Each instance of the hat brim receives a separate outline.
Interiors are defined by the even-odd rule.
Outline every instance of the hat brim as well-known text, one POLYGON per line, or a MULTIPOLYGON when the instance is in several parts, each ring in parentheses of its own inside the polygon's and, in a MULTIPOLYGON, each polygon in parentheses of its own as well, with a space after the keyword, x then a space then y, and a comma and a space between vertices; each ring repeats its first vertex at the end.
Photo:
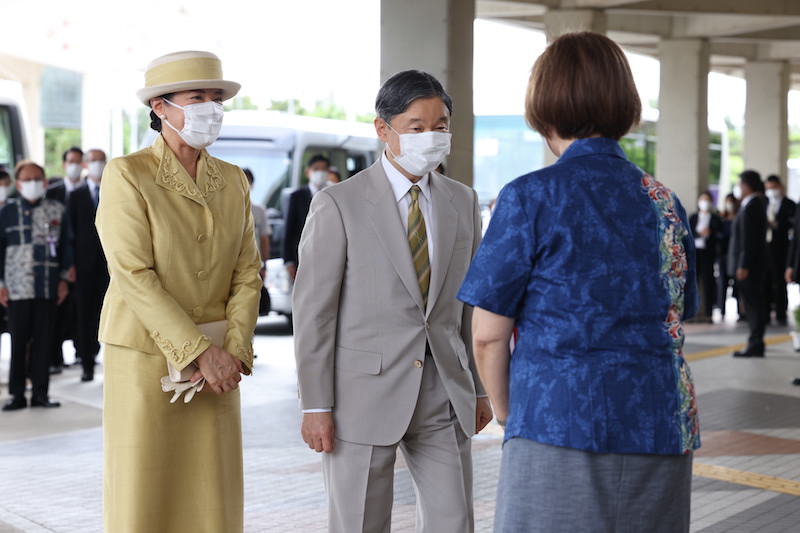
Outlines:
POLYGON ((202 89, 221 89, 223 93, 222 97, 223 101, 232 98, 239 92, 241 85, 236 82, 226 80, 212 79, 206 80, 194 80, 177 82, 146 87, 138 90, 136 94, 137 98, 145 105, 149 107, 151 98, 182 91, 202 89))

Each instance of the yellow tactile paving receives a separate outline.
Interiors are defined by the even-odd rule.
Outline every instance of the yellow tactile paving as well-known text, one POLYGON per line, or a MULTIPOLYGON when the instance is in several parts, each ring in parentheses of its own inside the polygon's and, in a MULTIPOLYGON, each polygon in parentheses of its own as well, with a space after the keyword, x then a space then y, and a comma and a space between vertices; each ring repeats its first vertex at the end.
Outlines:
POLYGON ((796 496, 800 496, 800 482, 744 471, 718 466, 695 462, 693 465, 693 474, 697 476, 752 487, 796 496))
MULTIPOLYGON (((728 355, 735 351, 744 349, 747 346, 743 343, 734 345, 710 349, 697 352, 690 354, 684 356, 686 360, 690 362, 723 355, 728 355)), ((765 344, 768 345, 778 344, 791 341, 791 335, 780 335, 778 336, 769 337, 765 339, 765 344)))

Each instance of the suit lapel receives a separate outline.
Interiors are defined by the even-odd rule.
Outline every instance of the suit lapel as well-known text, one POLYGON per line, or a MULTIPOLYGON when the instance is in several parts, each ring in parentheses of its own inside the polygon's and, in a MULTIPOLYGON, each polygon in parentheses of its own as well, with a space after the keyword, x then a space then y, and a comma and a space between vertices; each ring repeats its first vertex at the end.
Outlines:
POLYGON ((424 309, 421 292, 411 256, 407 236, 404 231, 393 192, 388 180, 380 165, 380 159, 368 171, 366 193, 366 200, 373 206, 369 216, 370 222, 385 252, 388 256, 399 277, 420 309, 424 309))
POLYGON ((432 213, 435 218, 434 229, 435 236, 434 255, 431 259, 431 281, 427 309, 428 313, 433 308, 440 293, 448 270, 456 238, 458 225, 458 212, 452 205, 452 193, 441 178, 436 174, 432 172, 430 182, 432 213))

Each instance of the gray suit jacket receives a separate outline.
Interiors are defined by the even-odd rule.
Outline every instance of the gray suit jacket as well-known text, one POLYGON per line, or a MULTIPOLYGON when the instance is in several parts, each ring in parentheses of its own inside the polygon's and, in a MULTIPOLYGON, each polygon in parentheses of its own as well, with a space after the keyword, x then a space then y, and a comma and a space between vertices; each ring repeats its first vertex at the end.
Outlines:
POLYGON ((293 297, 296 357, 301 404, 304 409, 333 407, 336 438, 363 444, 387 445, 399 442, 407 428, 418 398, 422 371, 414 362, 424 359, 426 340, 461 427, 468 436, 474 435, 476 394, 484 394, 471 354, 471 309, 455 298, 481 238, 479 205, 474 190, 434 172, 430 181, 435 240, 427 311, 424 307, 407 239, 392 190, 379 159, 374 165, 340 184, 325 189, 314 196, 300 243, 300 259, 293 297))

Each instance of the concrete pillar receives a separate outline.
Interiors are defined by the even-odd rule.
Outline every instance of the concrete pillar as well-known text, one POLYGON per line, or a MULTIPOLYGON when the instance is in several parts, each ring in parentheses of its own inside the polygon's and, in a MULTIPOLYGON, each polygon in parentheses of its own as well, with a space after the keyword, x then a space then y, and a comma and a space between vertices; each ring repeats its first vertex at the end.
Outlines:
POLYGON ((699 192, 708 188, 709 168, 708 99, 709 47, 708 41, 698 39, 662 40, 659 48, 660 70, 659 119, 657 124, 656 165, 656 178, 674 191, 689 212, 693 210, 699 192))
MULTIPOLYGON (((604 11, 588 9, 576 9, 572 10, 553 10, 546 12, 543 19, 547 41, 550 42, 562 34, 570 32, 587 31, 604 34, 607 30, 607 18, 604 11)), ((545 144, 544 149, 543 165, 548 166, 556 162, 557 158, 545 144)))
POLYGON ((787 61, 766 61, 762 62, 748 62, 745 67, 745 77, 747 86, 746 95, 744 144, 744 168, 758 171, 764 178, 771 174, 777 174, 786 185, 788 150, 788 94, 790 87, 790 68, 787 61))
POLYGON ((447 175, 471 186, 473 182, 474 121, 473 110, 473 27, 475 13, 475 2, 459 0, 381 0, 381 83, 401 70, 418 69, 428 72, 441 82, 453 100, 453 115, 451 124, 452 148, 446 164, 447 175))

